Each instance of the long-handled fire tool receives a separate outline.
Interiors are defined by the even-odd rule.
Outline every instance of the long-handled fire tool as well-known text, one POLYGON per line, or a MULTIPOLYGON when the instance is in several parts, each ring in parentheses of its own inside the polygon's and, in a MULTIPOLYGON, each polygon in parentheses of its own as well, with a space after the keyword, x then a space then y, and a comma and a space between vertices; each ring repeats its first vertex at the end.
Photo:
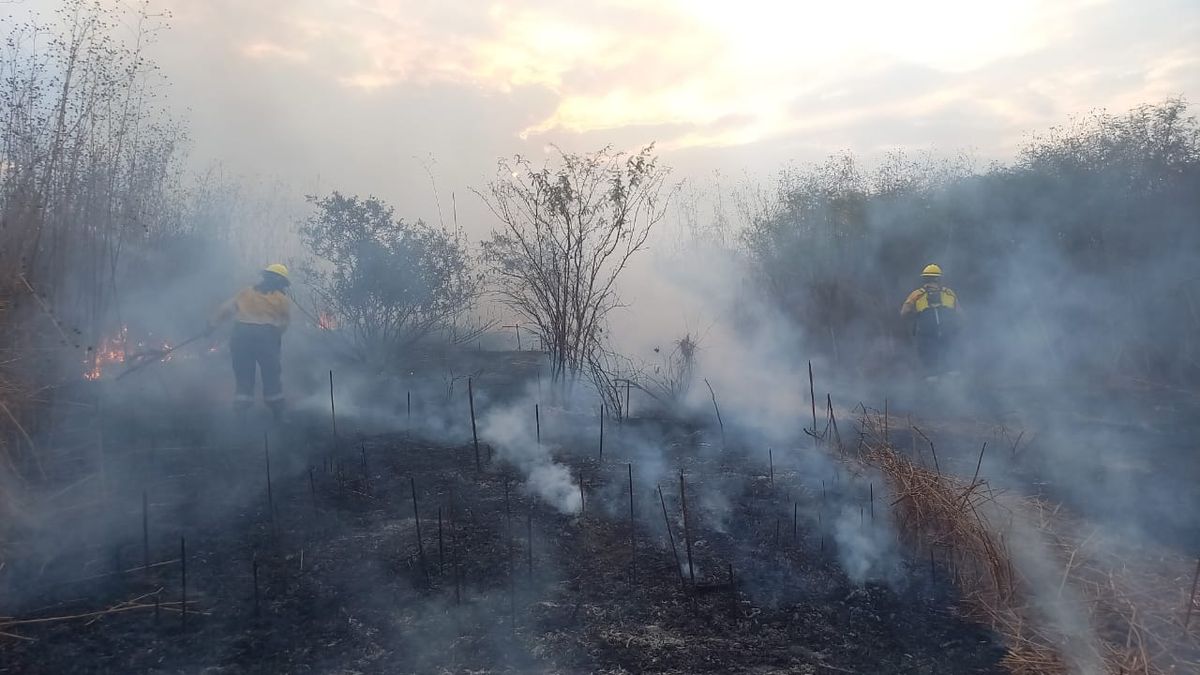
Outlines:
POLYGON ((154 363, 158 363, 163 361, 174 352, 207 336, 210 331, 205 331, 186 340, 177 345, 161 349, 142 352, 130 356, 127 368, 114 379, 120 380, 128 375, 154 363))

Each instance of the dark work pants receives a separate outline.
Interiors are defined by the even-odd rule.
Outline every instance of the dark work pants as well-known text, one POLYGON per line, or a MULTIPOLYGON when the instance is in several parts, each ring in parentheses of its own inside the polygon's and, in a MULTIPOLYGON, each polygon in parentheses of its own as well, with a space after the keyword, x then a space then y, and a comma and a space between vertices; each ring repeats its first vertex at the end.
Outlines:
POLYGON ((256 382, 256 369, 261 371, 263 398, 268 405, 281 405, 284 400, 281 381, 281 330, 274 326, 236 322, 234 326, 230 343, 232 362, 236 383, 235 405, 248 406, 253 402, 256 382))
POLYGON ((935 335, 919 335, 917 337, 917 348, 920 359, 927 373, 932 374, 940 374, 943 364, 943 355, 944 345, 943 340, 935 335))

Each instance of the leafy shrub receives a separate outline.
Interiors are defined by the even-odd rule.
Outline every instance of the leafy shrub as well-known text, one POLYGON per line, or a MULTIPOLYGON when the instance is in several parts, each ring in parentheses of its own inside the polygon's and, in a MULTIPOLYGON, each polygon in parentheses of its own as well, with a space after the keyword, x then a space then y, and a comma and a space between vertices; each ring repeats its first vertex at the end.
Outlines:
POLYGON ((303 269, 322 304, 332 312, 338 329, 348 336, 357 357, 372 364, 383 364, 435 331, 448 330, 469 311, 479 292, 479 282, 462 233, 431 227, 420 221, 413 223, 396 218, 392 208, 378 199, 343 195, 336 192, 324 198, 309 198, 316 210, 301 228, 302 240, 312 256, 303 269))

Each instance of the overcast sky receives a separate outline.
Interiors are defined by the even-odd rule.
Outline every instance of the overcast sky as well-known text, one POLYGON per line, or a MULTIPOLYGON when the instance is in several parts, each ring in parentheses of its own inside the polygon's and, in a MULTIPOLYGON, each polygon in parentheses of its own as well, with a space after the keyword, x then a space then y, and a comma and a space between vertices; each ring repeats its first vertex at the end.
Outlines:
MULTIPOLYGON (((626 150, 654 141, 681 178, 703 177, 711 173, 764 175, 790 161, 807 161, 846 148, 869 158, 892 148, 970 151, 983 160, 1008 158, 1027 134, 1101 107, 1114 112, 1175 95, 1200 100, 1200 2, 1193 0, 830 1, 710 0, 151 0, 151 6, 170 9, 170 31, 160 34, 153 53, 171 82, 168 95, 190 126, 197 163, 219 162, 239 173, 281 178, 303 191, 337 189, 386 197, 406 216, 437 219, 428 172, 435 175, 445 211, 451 191, 457 195, 460 217, 473 221, 485 216, 468 189, 484 185, 502 154, 542 155, 549 143, 580 151, 611 144, 626 150)), ((27 7, 52 8, 52 0, 26 0, 27 7)), ((491 226, 469 221, 473 235, 491 226)))

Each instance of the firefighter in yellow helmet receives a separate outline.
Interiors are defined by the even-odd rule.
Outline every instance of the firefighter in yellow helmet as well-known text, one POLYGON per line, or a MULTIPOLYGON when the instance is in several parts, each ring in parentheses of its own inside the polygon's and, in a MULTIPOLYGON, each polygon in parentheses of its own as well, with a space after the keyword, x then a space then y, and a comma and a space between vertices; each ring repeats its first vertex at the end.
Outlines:
POLYGON ((232 362, 236 382, 235 409, 242 416, 253 403, 257 371, 261 371, 263 398, 277 420, 281 418, 285 402, 281 380, 281 338, 290 321, 290 301, 284 291, 290 284, 288 270, 284 265, 275 263, 262 270, 261 279, 256 285, 243 289, 232 299, 222 304, 209 322, 210 331, 232 317, 234 322, 230 343, 232 362))
POLYGON ((942 283, 942 269, 936 264, 929 264, 922 271, 922 286, 909 294, 901 309, 901 317, 911 322, 911 330, 916 339, 918 353, 923 364, 933 374, 939 374, 945 359, 945 354, 958 329, 961 309, 956 293, 942 283))

